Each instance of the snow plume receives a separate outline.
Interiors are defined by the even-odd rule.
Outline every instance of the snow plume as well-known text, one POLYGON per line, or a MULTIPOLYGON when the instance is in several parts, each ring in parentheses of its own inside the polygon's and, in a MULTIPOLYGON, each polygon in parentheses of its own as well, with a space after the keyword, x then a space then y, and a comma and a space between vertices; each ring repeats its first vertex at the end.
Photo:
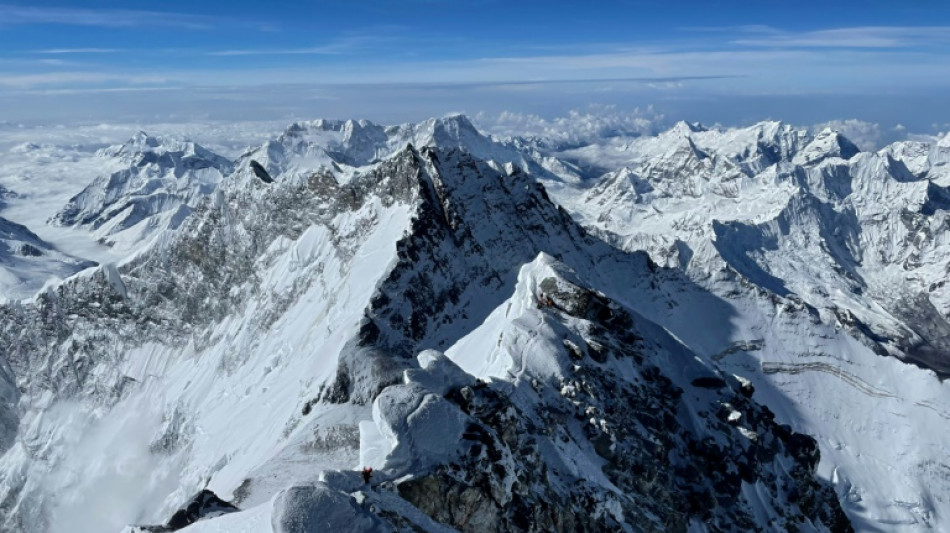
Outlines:
POLYGON ((618 110, 615 106, 591 105, 585 110, 572 110, 565 116, 547 119, 537 115, 506 111, 496 115, 477 113, 473 119, 479 128, 498 138, 525 137, 539 138, 561 145, 580 145, 589 144, 609 137, 651 135, 658 132, 664 116, 655 111, 652 106, 625 111, 618 110))
POLYGON ((846 120, 832 120, 827 122, 816 124, 808 128, 810 133, 814 135, 827 128, 837 131, 850 140, 863 151, 873 151, 882 147, 887 143, 902 139, 893 137, 904 137, 899 130, 884 132, 880 124, 856 119, 848 119, 846 120))
POLYGON ((39 426, 49 432, 48 437, 39 441, 45 443, 58 437, 64 453, 48 459, 56 464, 47 473, 33 472, 42 482, 47 493, 59 495, 59 499, 49 503, 49 531, 53 533, 89 533, 107 531, 117 531, 127 524, 147 522, 156 519, 142 512, 147 509, 155 511, 156 504, 174 492, 185 473, 173 467, 156 476, 161 460, 151 449, 154 426, 160 422, 162 414, 154 407, 159 404, 143 395, 132 402, 128 409, 109 414, 89 412, 88 407, 76 403, 64 402, 44 416, 39 426))

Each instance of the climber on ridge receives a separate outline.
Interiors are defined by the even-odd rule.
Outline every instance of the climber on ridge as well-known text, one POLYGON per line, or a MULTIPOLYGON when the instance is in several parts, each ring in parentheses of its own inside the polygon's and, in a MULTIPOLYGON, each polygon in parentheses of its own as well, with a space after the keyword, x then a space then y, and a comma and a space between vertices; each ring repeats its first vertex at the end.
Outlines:
POLYGON ((543 307, 553 307, 554 303, 552 299, 548 297, 542 292, 537 300, 537 308, 540 309, 543 307))
POLYGON ((362 477, 365 484, 369 484, 371 479, 373 470, 372 467, 364 467, 362 471, 362 477))

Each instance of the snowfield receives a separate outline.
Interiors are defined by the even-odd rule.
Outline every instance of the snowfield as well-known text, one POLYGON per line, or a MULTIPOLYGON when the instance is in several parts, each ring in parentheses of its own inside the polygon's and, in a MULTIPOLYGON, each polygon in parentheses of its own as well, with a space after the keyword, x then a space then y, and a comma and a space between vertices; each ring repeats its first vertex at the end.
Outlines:
POLYGON ((200 145, 195 126, 160 134, 90 127, 58 132, 0 132, 0 530, 57 532, 550 531, 685 531, 776 530, 821 531, 940 531, 950 528, 950 466, 943 452, 950 433, 950 321, 950 217, 950 139, 904 141, 867 153, 831 128, 812 133, 775 122, 723 130, 682 123, 653 136, 640 122, 608 135, 551 131, 545 136, 492 138, 459 115, 392 127, 351 120, 297 122, 274 134, 208 128, 200 145), (364 465, 375 469, 369 486, 359 476, 364 465))

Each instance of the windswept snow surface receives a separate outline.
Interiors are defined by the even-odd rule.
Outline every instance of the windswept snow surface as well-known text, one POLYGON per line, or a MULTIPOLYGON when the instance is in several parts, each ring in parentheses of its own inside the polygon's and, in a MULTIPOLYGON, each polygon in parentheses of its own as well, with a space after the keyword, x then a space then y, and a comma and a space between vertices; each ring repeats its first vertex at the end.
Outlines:
POLYGON ((43 145, 6 133, 0 216, 10 219, 0 247, 0 295, 11 301, 0 308, 0 530, 101 532, 164 522, 193 495, 206 488, 243 510, 201 520, 184 531, 303 531, 310 527, 447 531, 464 523, 432 506, 479 479, 506 508, 497 512, 469 491, 474 526, 519 524, 534 498, 582 502, 591 522, 573 524, 566 515, 529 515, 570 529, 653 524, 694 530, 793 523, 802 530, 835 530, 835 496, 856 530, 915 531, 948 529, 950 483, 943 445, 950 436, 950 393, 940 378, 950 374, 947 214, 950 207, 947 140, 899 142, 869 154, 830 128, 811 134, 774 121, 726 131, 683 122, 655 136, 640 122, 607 132, 496 139, 483 135, 463 116, 453 116, 394 127, 356 120, 295 122, 279 134, 210 139, 202 146, 178 137, 82 130, 43 145), (703 478, 713 493, 693 492, 697 465, 743 471, 740 485, 703 478), (796 432, 813 435, 821 452, 816 477, 809 471, 812 452, 796 432), (684 461, 654 473, 660 459, 627 465, 656 451, 684 461), (518 461, 541 461, 552 473, 541 482, 518 461), (375 488, 363 487, 356 468, 376 467, 375 488), (613 395, 655 407, 630 411, 614 406, 613 395), (653 473, 652 490, 628 475, 640 467, 653 473), (705 463, 713 448, 734 463, 705 463), (557 428, 552 435, 536 433, 538 421, 557 428), (517 436, 501 431, 499 424, 521 428, 517 436), (668 408, 669 417, 639 417, 668 408))

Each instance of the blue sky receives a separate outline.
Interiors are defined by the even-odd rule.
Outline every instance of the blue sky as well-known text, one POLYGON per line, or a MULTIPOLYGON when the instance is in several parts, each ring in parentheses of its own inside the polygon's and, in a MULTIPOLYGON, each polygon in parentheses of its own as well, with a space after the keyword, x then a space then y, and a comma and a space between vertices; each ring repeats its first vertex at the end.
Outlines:
POLYGON ((875 0, 826 2, 702 1, 613 1, 591 2, 460 0, 277 2, 216 1, 151 3, 109 0, 94 2, 0 4, 0 120, 23 121, 220 118, 265 119, 320 116, 362 116, 383 121, 408 120, 455 111, 518 111, 549 114, 594 104, 631 108, 651 105, 667 115, 708 122, 743 123, 769 117, 801 122, 854 118, 928 129, 950 122, 947 93, 950 83, 950 2, 923 0, 904 2, 875 0))

